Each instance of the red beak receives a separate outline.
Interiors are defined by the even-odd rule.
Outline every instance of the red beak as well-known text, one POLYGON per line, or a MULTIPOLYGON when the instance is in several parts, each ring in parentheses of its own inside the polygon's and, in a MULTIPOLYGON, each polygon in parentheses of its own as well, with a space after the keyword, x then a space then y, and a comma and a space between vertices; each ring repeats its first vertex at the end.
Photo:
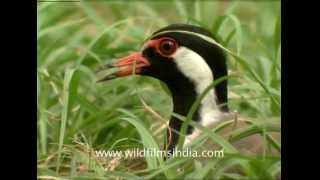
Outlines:
POLYGON ((116 70, 112 73, 104 76, 102 79, 98 80, 98 82, 100 82, 116 78, 116 77, 120 77, 127 76, 133 74, 137 74, 141 73, 144 68, 150 65, 149 61, 144 57, 142 55, 140 52, 136 52, 124 57, 119 59, 115 62, 108 64, 105 65, 101 67, 96 71, 100 72, 105 70, 114 69, 116 70))

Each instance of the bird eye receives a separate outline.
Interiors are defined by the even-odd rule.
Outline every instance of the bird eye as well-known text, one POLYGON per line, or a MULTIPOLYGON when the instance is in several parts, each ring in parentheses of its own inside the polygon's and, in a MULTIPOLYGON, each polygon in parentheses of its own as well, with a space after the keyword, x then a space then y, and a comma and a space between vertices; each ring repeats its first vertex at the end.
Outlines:
POLYGON ((176 42, 173 40, 169 39, 165 39, 160 42, 159 50, 161 54, 161 55, 165 56, 169 56, 173 54, 176 51, 177 47, 176 42))

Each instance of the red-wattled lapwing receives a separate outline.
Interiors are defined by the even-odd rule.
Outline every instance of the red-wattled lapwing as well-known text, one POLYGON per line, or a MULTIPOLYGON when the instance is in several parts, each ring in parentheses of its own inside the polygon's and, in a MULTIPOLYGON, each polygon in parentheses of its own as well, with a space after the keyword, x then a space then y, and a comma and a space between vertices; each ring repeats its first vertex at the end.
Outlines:
MULTIPOLYGON (((150 38, 146 40, 141 51, 133 53, 126 57, 122 58, 111 64, 103 66, 102 69, 117 68, 116 72, 98 81, 108 80, 113 78, 127 76, 134 73, 153 77, 162 81, 166 84, 171 92, 174 106, 174 112, 184 116, 186 116, 198 96, 215 80, 228 75, 226 60, 226 56, 209 31, 203 28, 191 25, 183 24, 172 24, 153 33, 150 38)), ((219 122, 224 115, 228 114, 227 79, 214 87, 203 99, 192 118, 194 120, 205 126, 219 122)), ((171 152, 177 144, 180 135, 172 131, 167 133, 168 149, 171 152)), ((175 117, 171 117, 169 124, 170 128, 179 131, 183 122, 175 117)), ((186 142, 190 141, 194 134, 198 133, 190 126, 188 126, 186 142)))

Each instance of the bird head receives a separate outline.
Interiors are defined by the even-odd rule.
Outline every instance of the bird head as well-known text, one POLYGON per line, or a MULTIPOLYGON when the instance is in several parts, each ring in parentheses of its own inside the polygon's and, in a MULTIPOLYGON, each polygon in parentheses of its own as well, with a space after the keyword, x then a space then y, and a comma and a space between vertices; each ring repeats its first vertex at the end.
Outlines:
MULTIPOLYGON (((172 24, 161 29, 153 33, 143 44, 141 51, 132 53, 125 57, 117 59, 119 60, 103 66, 100 70, 113 68, 117 70, 115 72, 106 76, 98 81, 103 81, 135 74, 149 76, 163 81, 169 88, 173 94, 180 94, 184 92, 189 92, 185 89, 193 89, 194 94, 199 94, 214 80, 227 75, 226 59, 222 49, 219 46, 213 38, 212 34, 206 29, 196 26, 184 24, 172 24)), ((215 96, 218 104, 225 104, 227 101, 227 82, 225 81, 215 86, 215 96)), ((222 105, 220 110, 226 110, 228 109, 226 105, 222 105)))

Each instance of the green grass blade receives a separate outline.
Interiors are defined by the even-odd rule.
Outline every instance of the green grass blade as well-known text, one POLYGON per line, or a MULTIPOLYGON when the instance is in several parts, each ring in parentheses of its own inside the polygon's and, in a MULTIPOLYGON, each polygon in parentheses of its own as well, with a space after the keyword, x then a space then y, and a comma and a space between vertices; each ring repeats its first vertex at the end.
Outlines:
POLYGON ((230 41, 232 37, 236 37, 236 41, 237 55, 240 55, 242 47, 243 41, 243 35, 240 21, 236 16, 232 14, 227 14, 229 15, 220 16, 216 19, 214 25, 213 23, 212 32, 215 34, 219 34, 222 30, 227 21, 230 20, 232 21, 234 25, 234 29, 237 36, 232 36, 233 32, 231 31, 229 35, 224 41, 224 42, 228 41, 228 42, 230 41))
POLYGON ((248 126, 244 128, 238 129, 232 132, 232 137, 229 139, 231 143, 254 134, 262 134, 264 130, 268 132, 277 132, 279 133, 281 129, 279 123, 277 122, 272 122, 274 123, 268 122, 261 122, 263 123, 258 123, 248 126))
POLYGON ((234 53, 228 49, 226 48, 222 45, 218 43, 216 43, 217 45, 233 57, 234 57, 237 62, 251 75, 254 79, 265 91, 269 96, 271 99, 275 104, 279 112, 280 110, 280 103, 278 99, 271 93, 269 88, 268 87, 259 77, 252 69, 250 65, 246 62, 246 60, 234 53))
POLYGON ((43 37, 50 34, 55 32, 62 31, 65 29, 68 29, 75 26, 84 25, 84 24, 86 21, 86 19, 76 19, 78 20, 69 21, 65 23, 59 24, 52 26, 51 26, 47 28, 41 29, 41 31, 39 31, 38 38, 37 38, 38 40, 43 37))
MULTIPOLYGON (((145 127, 138 119, 135 115, 130 112, 123 109, 118 110, 129 117, 125 117, 121 118, 121 119, 126 121, 133 125, 137 130, 139 133, 141 138, 144 145, 144 147, 158 151, 160 150, 158 145, 154 139, 151 134, 145 127)), ((157 157, 147 156, 146 158, 148 165, 149 168, 154 169, 158 167, 158 165, 157 161, 159 161, 161 164, 162 160, 161 157, 157 157)))
POLYGON ((145 179, 151 179, 164 172, 168 170, 173 169, 173 168, 178 166, 179 165, 180 165, 186 161, 186 159, 179 159, 169 164, 165 165, 160 169, 154 172, 149 175, 142 177, 145 179))
POLYGON ((184 17, 184 21, 188 19, 188 15, 186 7, 185 7, 183 2, 180 0, 174 0, 176 11, 177 9, 178 14, 182 17, 184 17))
MULTIPOLYGON (((181 127, 180 133, 182 134, 186 134, 186 131, 189 124, 192 119, 193 116, 200 104, 203 99, 212 88, 213 88, 219 83, 225 80, 227 80, 227 77, 223 77, 216 81, 213 81, 201 94, 196 100, 191 107, 186 117, 186 118, 181 127)), ((181 150, 184 142, 184 137, 180 137, 180 139, 177 147, 178 147, 179 150, 181 150)))
MULTIPOLYGON (((217 134, 210 129, 203 126, 199 125, 199 123, 192 121, 191 122, 190 120, 189 125, 193 126, 193 127, 198 129, 208 137, 218 144, 228 153, 237 153, 238 151, 235 147, 222 137, 217 134)), ((185 121, 186 119, 186 118, 174 113, 173 116, 181 120, 181 121, 185 121)), ((179 134, 180 136, 181 137, 185 137, 185 134, 182 134, 180 130, 179 134)), ((179 139, 182 141, 183 141, 182 138, 179 139)))
POLYGON ((61 153, 64 142, 64 138, 68 116, 69 106, 69 99, 70 95, 69 91, 71 84, 71 82, 75 69, 67 69, 65 73, 64 81, 63 94, 62 100, 63 106, 61 117, 61 123, 59 136, 58 149, 59 155, 58 153, 57 171, 58 173, 59 169, 61 160, 61 153))
POLYGON ((39 133, 40 139, 41 151, 43 155, 46 155, 47 153, 47 124, 48 118, 46 113, 45 113, 43 108, 41 107, 39 107, 40 114, 39 121, 39 133))
POLYGON ((105 27, 105 23, 104 19, 98 16, 95 10, 92 6, 91 3, 84 1, 80 1, 80 3, 78 3, 82 9, 85 14, 96 23, 96 25, 103 27, 105 27))
POLYGON ((201 4, 199 0, 196 0, 194 3, 194 15, 195 19, 201 22, 201 18, 202 20, 201 15, 201 4))
POLYGON ((96 36, 96 38, 91 41, 89 45, 83 53, 76 62, 77 66, 80 66, 82 62, 89 53, 93 47, 98 41, 101 38, 107 33, 113 30, 119 26, 124 24, 128 22, 129 20, 130 19, 126 19, 119 21, 105 28, 101 33, 96 36))

